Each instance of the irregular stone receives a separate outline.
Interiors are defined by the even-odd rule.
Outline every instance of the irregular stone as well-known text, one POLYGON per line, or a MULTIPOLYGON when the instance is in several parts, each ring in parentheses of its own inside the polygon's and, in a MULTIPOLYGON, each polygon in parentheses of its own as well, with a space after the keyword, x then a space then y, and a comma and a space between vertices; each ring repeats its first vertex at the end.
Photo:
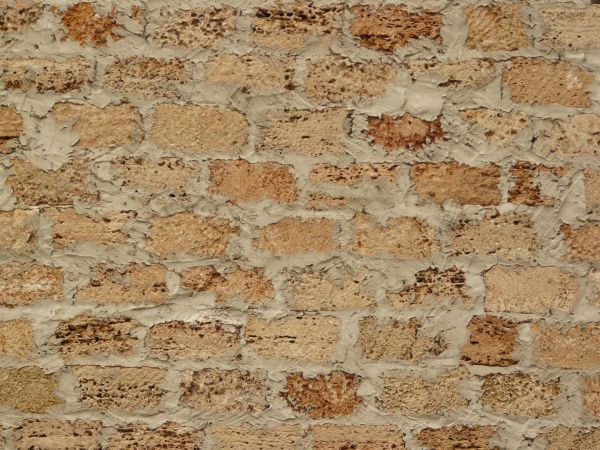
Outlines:
POLYGON ((28 264, 15 262, 11 262, 0 266, 0 305, 7 307, 18 305, 30 306, 35 302, 43 299, 54 300, 60 300, 63 296, 63 282, 64 278, 62 269, 55 267, 38 265, 37 263, 28 264))
POLYGON ((444 138, 444 132, 439 118, 432 121, 425 120, 407 113, 400 116, 383 115, 380 117, 368 117, 368 123, 369 127, 366 133, 371 137, 374 144, 381 146, 387 153, 401 149, 406 149, 415 152, 444 138))
POLYGON ((568 369, 594 369, 600 362, 600 325, 593 323, 586 323, 570 326, 562 326, 561 324, 544 321, 539 321, 532 326, 536 336, 533 342, 539 359, 550 367, 556 367, 568 369))
POLYGON ((38 238, 37 233, 39 218, 39 214, 37 210, 16 209, 11 211, 0 211, 0 228, 4 231, 0 236, 0 251, 20 253, 33 250, 37 243, 38 238))
POLYGON ((516 144, 521 136, 531 129, 532 123, 530 118, 523 113, 516 111, 505 112, 500 110, 484 108, 462 110, 458 115, 471 126, 471 130, 482 134, 485 140, 500 145, 516 144))
POLYGON ((560 157, 566 156, 568 157, 589 155, 594 156, 600 155, 600 116, 592 114, 574 114, 567 121, 559 120, 554 120, 548 129, 541 130, 536 133, 535 140, 533 144, 533 148, 535 152, 543 156, 548 156, 554 154, 560 157))
POLYGON ((420 431, 417 436, 418 442, 427 449, 434 450, 452 450, 459 449, 486 450, 492 448, 489 441, 494 434, 494 429, 490 426, 466 426, 456 425, 443 428, 426 428, 420 431))
POLYGON ((5 1, 0 4, 0 34, 22 32, 36 23, 41 17, 46 6, 29 0, 12 0, 10 1, 5 1))
POLYGON ((0 406, 28 413, 44 413, 56 406, 64 403, 62 399, 56 395, 58 388, 58 376, 55 374, 46 374, 41 368, 30 366, 19 368, 0 368, 0 406))
POLYGON ((6 356, 22 360, 26 360, 34 356, 36 349, 36 345, 34 341, 32 323, 28 320, 20 319, 0 322, 0 356, 6 356))
POLYGON ((90 44, 100 47, 106 47, 109 39, 112 41, 118 41, 122 36, 113 32, 119 30, 118 26, 115 22, 115 10, 103 16, 99 14, 91 3, 82 3, 71 5, 62 15, 61 21, 65 30, 65 35, 61 41, 70 40, 78 41, 82 45, 90 44))
POLYGON ((199 450, 198 438, 202 433, 198 430, 172 422, 166 422, 155 428, 137 424, 121 425, 117 427, 116 433, 109 438, 109 446, 110 450, 121 450, 144 449, 153 450, 166 449, 189 450, 199 450))
POLYGON ((413 60, 406 63, 407 70, 411 76, 413 81, 426 81, 442 87, 446 87, 453 90, 472 89, 476 89, 488 84, 496 75, 496 64, 494 60, 480 59, 443 62, 435 60, 413 60))
POLYGON ((327 219, 303 219, 292 217, 288 217, 260 229, 260 236, 254 240, 254 246, 259 249, 269 251, 276 255, 288 255, 306 252, 323 252, 332 250, 338 245, 335 241, 333 236, 337 228, 335 224, 327 219))
POLYGON ((536 444, 542 442, 546 450, 585 449, 595 448, 600 446, 600 429, 596 428, 572 427, 561 426, 550 429, 546 428, 542 429, 535 440, 536 444))
POLYGON ((586 205, 589 210, 595 212, 600 212, 600 170, 594 170, 586 169, 584 173, 585 179, 585 185, 586 205))
POLYGON ((572 51, 582 49, 596 49, 600 48, 600 32, 598 31, 597 24, 600 17, 600 9, 593 1, 591 5, 587 5, 583 8, 566 7, 562 7, 558 5, 552 5, 544 8, 539 12, 543 21, 545 32, 540 41, 544 45, 556 50, 563 50, 572 51))
POLYGON ((52 92, 59 93, 65 93, 80 89, 91 82, 93 69, 87 59, 79 58, 66 59, 61 61, 50 59, 36 59, 14 58, 0 60, 0 67, 5 89, 20 91, 32 91, 40 93, 52 92))
POLYGON ((102 421, 90 421, 84 420, 64 421, 52 419, 48 419, 38 420, 32 419, 24 422, 17 429, 20 436, 17 442, 17 450, 77 450, 81 449, 92 450, 101 450, 100 440, 101 436, 102 421))
POLYGON ((319 164, 314 166, 309 176, 310 182, 321 183, 331 183, 350 186, 359 184, 363 182, 385 179, 392 183, 396 180, 398 166, 396 164, 376 163, 372 164, 368 163, 355 163, 344 167, 328 164, 319 164))
POLYGON ((371 449, 386 450, 405 450, 403 432, 397 426, 391 425, 351 425, 347 426, 331 424, 323 424, 312 427, 313 447, 314 450, 335 450, 344 449, 367 450, 371 449))
POLYGON ((570 225, 564 223, 561 227, 561 233, 565 236, 568 247, 566 257, 571 260, 577 260, 596 261, 600 259, 600 222, 595 221, 593 222, 587 222, 578 228, 574 228, 570 225))
POLYGON ((523 6, 519 3, 505 2, 498 4, 486 5, 467 8, 468 35, 465 45, 469 48, 479 48, 486 51, 513 51, 530 45, 531 41, 527 27, 523 20, 523 6))
POLYGON ((11 145, 17 142, 23 131, 23 120, 21 114, 12 106, 0 106, 0 154, 7 154, 12 152, 11 145))
POLYGON ((552 206, 556 203, 556 199, 542 194, 542 183, 550 181, 555 182, 569 170, 565 167, 550 167, 540 164, 535 164, 524 161, 519 161, 511 167, 510 172, 511 176, 515 179, 513 186, 509 189, 509 201, 513 203, 524 204, 530 206, 543 205, 548 206, 552 206))
POLYGON ((462 360, 472 364, 506 367, 515 364, 519 361, 512 355, 518 345, 518 323, 511 320, 493 316, 475 316, 470 321, 468 325, 469 339, 462 349, 462 360))
POLYGON ((212 438, 213 444, 215 449, 241 450, 254 449, 261 449, 296 450, 300 448, 303 438, 303 433, 299 426, 293 425, 282 425, 268 428, 245 424, 233 426, 229 426, 222 424, 217 424, 212 426, 210 434, 212 438))

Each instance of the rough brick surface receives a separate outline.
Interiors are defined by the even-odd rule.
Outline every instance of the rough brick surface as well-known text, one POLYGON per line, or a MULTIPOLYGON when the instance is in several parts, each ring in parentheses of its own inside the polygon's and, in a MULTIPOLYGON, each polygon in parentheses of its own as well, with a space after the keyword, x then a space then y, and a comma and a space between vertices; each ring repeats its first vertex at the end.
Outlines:
POLYGON ((343 448, 349 448, 363 450, 374 448, 385 450, 395 449, 400 450, 405 449, 404 444, 403 433, 398 427, 391 425, 366 425, 344 426, 326 424, 322 425, 317 425, 312 429, 313 447, 316 450, 333 450, 343 448))
POLYGON ((26 264, 14 262, 0 266, 0 289, 2 292, 2 299, 0 303, 4 306, 17 305, 30 305, 39 300, 59 300, 63 295, 63 287, 64 275, 62 270, 58 267, 46 266, 35 264, 26 264))
POLYGON ((269 251, 275 254, 286 255, 304 252, 327 251, 333 249, 336 245, 334 239, 334 235, 336 228, 335 224, 326 219, 312 219, 304 220, 297 218, 287 218, 273 224, 268 225, 260 230, 260 236, 255 239, 254 243, 257 248, 269 251))
POLYGON ((184 426, 171 422, 166 422, 161 425, 153 428, 142 425, 134 424, 125 424, 117 428, 116 433, 109 438, 109 448, 116 450, 125 450, 138 447, 151 449, 163 447, 164 448, 175 448, 183 450, 198 450, 198 439, 201 433, 193 428, 184 426))
POLYGON ((504 318, 492 316, 476 316, 469 322, 468 327, 470 335, 467 343, 462 350, 462 359, 472 364, 495 366, 499 366, 503 367, 512 365, 517 363, 517 359, 511 355, 517 347, 518 331, 518 323, 504 318))
POLYGON ((452 450, 457 448, 484 449, 491 448, 490 443, 490 439, 494 433, 493 428, 489 426, 477 426, 471 427, 458 425, 444 428, 427 428, 420 431, 417 436, 419 443, 429 450, 452 450))
POLYGON ((567 259, 580 260, 597 261, 600 257, 600 222, 588 222, 578 228, 565 224, 560 228, 566 239, 568 248, 566 254, 567 259))
POLYGON ((547 450, 558 450, 566 448, 593 448, 600 445, 600 430, 596 428, 571 427, 561 426, 551 429, 543 429, 536 440, 544 443, 547 450))
POLYGON ((34 355, 36 348, 33 336, 33 329, 30 321, 22 319, 0 322, 0 356, 6 356, 24 360, 28 359, 34 355))
POLYGON ((19 32, 25 31, 39 20, 43 14, 44 8, 44 4, 37 4, 31 1, 19 0, 15 1, 6 1, 0 4, 0 34, 19 32))
POLYGON ((487 5, 468 8, 467 19, 469 33, 466 42, 466 46, 470 48, 480 48, 486 51, 516 50, 529 45, 531 40, 528 35, 528 31, 523 19, 523 12, 522 5, 518 3, 505 2, 497 5, 487 5))
POLYGON ((117 27, 112 12, 105 16, 99 14, 91 3, 79 3, 69 7, 63 14, 61 20, 65 30, 64 40, 68 39, 77 41, 81 44, 91 43, 97 46, 106 46, 108 40, 117 41, 122 37, 114 32, 117 27))
POLYGON ((567 120, 553 120, 549 127, 541 130, 537 134, 534 149, 540 154, 545 156, 550 155, 555 155, 559 157, 569 157, 591 155, 600 155, 600 141, 597 136, 600 132, 600 117, 592 114, 575 114, 567 120))
POLYGON ((407 149, 412 151, 416 151, 443 138, 443 131, 439 119, 432 121, 425 120, 408 114, 404 114, 401 116, 394 116, 384 115, 380 117, 369 117, 368 121, 369 125, 368 134, 372 139, 374 143, 383 147, 386 151, 391 152, 400 149, 407 149))
POLYGON ((555 5, 541 9, 541 15, 546 31, 540 41, 545 45, 557 50, 600 49, 600 34, 597 28, 597 21, 600 17, 600 7, 592 5, 586 8, 566 8, 555 5))
POLYGON ((2 79, 6 89, 20 91, 65 93, 80 89, 90 82, 92 69, 91 65, 86 59, 78 58, 61 60, 43 59, 26 59, 6 59, 0 60, 0 68, 2 72, 2 79))
POLYGON ((591 369, 597 367, 600 362, 600 354, 598 350, 598 343, 600 339, 600 327, 594 323, 588 323, 569 327, 556 324, 540 322, 532 326, 536 334, 534 344, 538 356, 542 362, 552 367, 557 367, 579 369, 591 369))
POLYGON ((215 425, 210 430, 210 434, 212 438, 216 449, 244 450, 250 448, 277 448, 283 450, 295 450, 300 446, 303 440, 303 435, 302 431, 299 427, 292 425, 284 425, 266 428, 260 428, 253 425, 232 426, 220 425, 215 425))
POLYGON ((58 376, 55 374, 47 374, 40 368, 32 366, 17 368, 4 368, 0 369, 0 404, 2 407, 9 408, 28 413, 43 413, 63 403, 63 400, 57 396, 58 384, 58 376))
POLYGON ((10 145, 15 144, 23 131, 23 120, 21 116, 14 107, 8 107, 2 106, 0 109, 0 154, 10 153, 12 150, 10 145))
POLYGON ((483 59, 475 59, 471 60, 442 62, 434 60, 411 60, 406 65, 408 71, 414 81, 424 81, 448 88, 452 90, 473 89, 481 87, 489 83, 496 74, 496 65, 494 61, 483 59))
POLYGON ((30 251, 37 245, 37 229, 39 218, 37 211, 33 210, 18 209, 11 211, 0 211, 0 226, 5 232, 0 237, 0 249, 7 252, 21 253, 25 251, 30 251))
POLYGON ((100 450, 100 432, 102 425, 102 421, 88 421, 82 420, 68 421, 64 421, 49 419, 43 420, 29 420, 20 425, 18 429, 19 438, 17 442, 17 450, 37 449, 58 450, 67 450, 84 448, 91 450, 100 450))

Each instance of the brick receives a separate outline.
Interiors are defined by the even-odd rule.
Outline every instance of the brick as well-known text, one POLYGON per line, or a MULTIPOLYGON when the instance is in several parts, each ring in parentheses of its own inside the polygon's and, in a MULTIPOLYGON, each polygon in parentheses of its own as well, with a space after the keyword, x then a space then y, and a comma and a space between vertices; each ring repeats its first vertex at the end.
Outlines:
POLYGON ((485 51, 513 51, 530 45, 531 41, 527 27, 523 20, 524 14, 522 5, 518 3, 506 2, 500 4, 471 7, 467 8, 468 36, 464 45, 469 48, 479 48, 485 51))
POLYGON ((61 20, 65 34, 61 41, 72 40, 77 41, 82 45, 90 44, 99 47, 106 47, 108 41, 118 41, 122 36, 114 32, 120 30, 115 21, 115 10, 105 15, 100 14, 91 3, 82 3, 71 5, 62 15, 61 20))
POLYGON ((327 194, 321 193, 310 193, 308 199, 307 203, 307 207, 311 209, 322 211, 339 208, 346 208, 353 199, 345 196, 335 196, 327 194))
POLYGON ((177 59, 159 59, 148 57, 134 56, 119 60, 107 68, 103 78, 105 88, 125 95, 129 94, 150 97, 160 97, 173 98, 177 96, 179 88, 189 80, 189 75, 183 62, 177 59))
POLYGON ((163 266, 158 264, 141 264, 131 263, 126 266, 112 266, 105 264, 93 267, 90 276, 90 281, 76 291, 75 296, 76 300, 92 301, 102 304, 161 304, 169 297, 166 282, 167 269, 163 266))
POLYGON ((582 385, 582 395, 584 410, 585 414, 593 417, 597 420, 600 419, 600 378, 597 374, 583 377, 581 385, 582 385))
POLYGON ((254 239, 254 246, 259 249, 269 251, 276 255, 290 255, 305 252, 322 252, 333 250, 337 245, 334 239, 334 235, 337 227, 334 223, 327 219, 309 219, 303 220, 299 218, 289 217, 267 226, 260 228, 260 237, 254 239))
POLYGON ((81 158, 73 158, 55 170, 42 170, 26 160, 18 159, 12 160, 11 174, 7 178, 6 183, 12 190, 17 200, 28 206, 39 206, 43 205, 58 206, 70 206, 79 201, 90 203, 97 203, 100 199, 99 195, 87 187, 87 180, 92 174, 89 160, 81 158))
POLYGON ((124 147, 139 143, 143 138, 143 132, 141 128, 141 117, 134 107, 126 103, 114 106, 110 105, 100 108, 90 104, 58 103, 51 109, 53 120, 63 124, 72 123, 71 130, 80 137, 74 146, 86 150, 92 150, 117 147, 124 147))
POLYGON ((372 164, 368 163, 355 163, 347 166, 338 166, 330 164, 319 164, 314 166, 309 176, 309 180, 314 183, 328 183, 351 186, 366 182, 373 182, 380 179, 387 180, 391 183, 395 182, 397 176, 396 172, 398 168, 397 164, 377 163, 372 164))
POLYGON ((292 410, 299 413, 309 415, 312 419, 331 418, 351 415, 363 404, 362 400, 357 394, 359 382, 359 377, 353 374, 341 371, 335 371, 325 375, 317 375, 313 377, 306 377, 301 374, 288 374, 285 390, 280 393, 292 410))
POLYGON ((64 278, 62 269, 55 267, 39 265, 35 263, 31 264, 13 262, 0 266, 0 305, 10 307, 16 305, 21 305, 30 306, 35 302, 43 299, 58 300, 63 297, 63 282, 64 278))
POLYGON ((182 377, 182 384, 183 394, 180 400, 180 405, 190 407, 197 410, 216 413, 237 412, 255 415, 266 409, 268 405, 266 398, 268 391, 266 383, 266 375, 264 371, 251 372, 237 369, 229 370, 214 368, 208 368, 198 371, 185 373, 182 377))
POLYGON ((554 323, 541 321, 531 326, 536 334, 534 344, 539 360, 551 367, 555 367, 571 369, 594 369, 600 364, 600 325, 595 323, 586 323, 570 326, 564 326, 554 323))
POLYGON ((166 370, 152 367, 103 367, 91 366, 76 366, 71 368, 71 372, 78 380, 79 401, 88 408, 94 408, 100 410, 118 410, 130 412, 141 410, 155 410, 160 404, 164 391, 161 387, 166 375, 166 370))
POLYGON ((30 321, 23 319, 19 319, 2 322, 0 322, 0 356, 5 357, 10 357, 22 360, 26 360, 34 356, 36 349, 36 345, 34 341, 32 325, 30 321))
POLYGON ((137 321, 125 316, 121 316, 105 318, 97 318, 87 315, 82 315, 67 321, 62 321, 58 324, 55 334, 58 344, 58 352, 63 359, 68 360, 83 357, 99 355, 106 356, 113 354, 126 355, 133 353, 133 346, 137 343, 137 339, 132 332, 140 325, 137 321))
POLYGON ((211 428, 210 432, 215 449, 241 450, 252 449, 266 449, 297 450, 301 445, 303 438, 303 433, 299 426, 293 425, 284 425, 269 427, 259 427, 255 425, 248 425, 244 424, 236 426, 228 426, 224 424, 216 424, 211 428))
POLYGON ((32 250, 37 244, 38 237, 37 232, 39 217, 38 211, 34 210, 16 209, 12 211, 0 211, 0 229, 5 230, 0 236, 0 250, 7 252, 21 253, 32 250))
POLYGON ((355 17, 351 23, 350 28, 353 36, 363 45, 370 48, 386 52, 392 52, 408 45, 415 39, 427 38, 437 41, 441 40, 440 36, 442 21, 441 14, 431 11, 420 9, 416 9, 414 13, 408 11, 404 5, 388 5, 376 8, 361 5, 351 8, 355 17))
MULTIPOLYGON (((520 112, 515 111, 505 112, 500 110, 484 108, 477 108, 464 110, 459 113, 460 117, 470 125, 471 130, 482 135, 484 139, 497 145, 502 145, 515 144, 531 129, 532 125, 531 119, 525 114, 520 112)), ((527 139, 528 145, 531 139, 527 139)))
POLYGON ((155 324, 151 327, 146 336, 145 345, 151 356, 166 359, 192 359, 197 360, 227 356, 232 354, 240 347, 240 327, 216 322, 195 322, 172 321, 155 324))
POLYGON ((441 205, 447 200, 454 200, 463 205, 473 204, 487 206, 497 204, 501 201, 500 182, 500 167, 494 164, 489 164, 480 168, 454 162, 448 163, 424 163, 416 164, 411 167, 410 175, 415 185, 416 190, 419 195, 430 198, 433 202, 441 205))
POLYGON ((600 155, 600 140, 597 138, 600 133, 600 116, 589 114, 574 114, 567 120, 555 120, 550 123, 550 128, 539 130, 536 134, 533 148, 535 152, 543 156, 548 156, 553 154, 560 157, 573 157, 590 155, 595 156, 600 155))
POLYGON ((261 357, 274 358, 284 358, 302 361, 312 361, 320 363, 324 363, 330 360, 336 348, 341 330, 341 321, 335 317, 319 316, 296 315, 285 317, 280 319, 266 320, 256 316, 250 316, 247 321, 245 332, 245 343, 261 357))
POLYGON ((592 3, 593 4, 582 8, 552 6, 543 8, 540 12, 545 30, 544 34, 540 40, 542 44, 556 50, 563 50, 572 51, 580 49, 595 49, 600 48, 600 34, 597 27, 598 20, 600 19, 600 7, 592 3))
POLYGON ((390 375, 383 378, 383 388, 376 400, 379 408, 386 412, 394 414, 427 415, 427 416, 440 415, 468 406, 468 402, 460 392, 462 383, 469 376, 465 369, 460 368, 440 373, 434 376, 430 374, 428 378, 424 378, 415 373, 408 373, 390 375))
POLYGON ((20 368, 0 368, 0 406, 28 413, 43 413, 63 403, 63 400, 56 395, 58 388, 58 376, 55 374, 46 374, 41 368, 35 367, 24 367, 20 368))
POLYGON ((3 2, 0 6, 0 34, 12 33, 25 31, 37 22, 41 17, 45 8, 43 4, 39 4, 29 0, 16 0, 8 2, 3 2))
POLYGON ((231 202, 238 203, 257 201, 267 198, 284 203, 292 203, 297 199, 298 195, 296 180, 291 167, 276 163, 253 164, 243 160, 229 160, 225 161, 215 161, 210 166, 210 192, 224 194, 231 202))
POLYGON ((542 183, 555 182, 568 171, 565 167, 550 167, 540 164, 535 164, 524 161, 519 161, 511 167, 510 173, 514 180, 513 185, 509 190, 509 201, 512 203, 522 204, 530 206, 542 205, 549 206, 553 206, 557 200, 542 193, 542 183))
POLYGON ((588 298, 589 302, 596 305, 600 305, 600 270, 596 269, 593 269, 589 273, 587 282, 589 287, 590 286, 592 291, 590 296, 588 298))
POLYGON ((305 81, 306 95, 315 101, 322 102, 342 103, 366 101, 383 95, 388 84, 392 82, 395 76, 395 70, 393 65, 370 62, 356 62, 340 56, 330 56, 309 65, 305 81))
POLYGON ((108 439, 110 450, 127 450, 135 448, 144 449, 160 449, 199 450, 198 438, 202 433, 194 428, 188 427, 172 422, 166 422, 154 428, 138 424, 121 425, 117 427, 116 433, 108 439))
POLYGON ((425 81, 454 90, 471 89, 479 88, 490 83, 492 79, 496 76, 496 64, 494 60, 480 59, 469 60, 442 62, 434 60, 413 60, 406 63, 406 67, 413 81, 425 81))
POLYGON ((411 284, 408 284, 400 291, 396 293, 388 293, 388 301, 392 307, 400 309, 407 308, 416 305, 421 305, 430 302, 441 302, 447 300, 458 300, 466 304, 470 302, 470 298, 464 290, 466 281, 464 272, 455 267, 444 270, 435 267, 431 267, 420 271, 415 274, 416 282, 411 284))
POLYGON ((530 104, 557 104, 570 107, 587 107, 591 105, 589 93, 589 87, 595 79, 593 74, 583 69, 565 62, 549 62, 543 59, 519 57, 511 59, 512 65, 503 70, 503 83, 504 89, 510 91, 513 103, 530 104))
POLYGON ((100 439, 100 434, 102 425, 102 421, 90 421, 84 420, 64 421, 52 419, 45 419, 41 420, 28 420, 21 424, 17 429, 20 436, 17 442, 17 450, 32 450, 36 449, 53 450, 71 450, 76 449, 97 450, 101 450, 100 439))
POLYGON ((565 237, 568 248, 566 254, 567 258, 571 260, 577 260, 596 261, 600 259, 600 222, 587 222, 578 228, 574 228, 566 223, 561 226, 561 232, 565 237))
POLYGON ((415 152, 421 150, 425 147, 443 139, 444 134, 439 117, 432 121, 422 119, 407 113, 400 115, 383 115, 380 117, 368 117, 368 127, 367 134, 371 138, 373 143, 383 148, 387 153, 401 149, 406 149, 415 152))
POLYGON ((9 90, 25 91, 65 93, 80 89, 91 82, 92 72, 92 67, 88 61, 82 58, 67 59, 60 61, 49 59, 33 59, 16 58, 0 60, 0 67, 5 88, 9 90))
POLYGON ((316 425, 312 428, 313 446, 313 450, 331 450, 346 449, 367 450, 372 449, 389 450, 393 449, 400 450, 404 449, 404 439, 402 431, 396 426, 392 425, 358 425, 346 426, 331 424, 324 424, 320 425, 316 425))
POLYGON ((240 297, 244 302, 250 306, 259 306, 264 304, 274 296, 274 288, 272 283, 265 275, 263 269, 254 269, 244 270, 239 268, 227 273, 221 274, 213 267, 197 267, 189 269, 182 274, 182 281, 184 286, 189 289, 200 292, 206 291, 214 293, 216 303, 223 303, 235 297, 240 297))
POLYGON ((423 258, 430 255, 438 249, 438 244, 434 237, 433 229, 428 225, 419 219, 408 217, 400 217, 389 219, 385 225, 379 225, 372 216, 362 213, 357 213, 353 220, 355 233, 354 242, 351 246, 351 250, 363 256, 377 256, 384 254, 405 258, 423 258))
POLYGON ((12 152, 12 145, 18 142, 18 139, 21 135, 23 131, 23 120, 21 115, 13 106, 0 106, 0 154, 7 154, 12 152))
POLYGON ((191 155, 207 153, 234 154, 241 151, 247 143, 247 123, 243 115, 236 111, 230 110, 222 110, 216 107, 191 105, 159 104, 155 110, 154 121, 150 134, 150 140, 163 150, 176 150, 191 155), (202 127, 197 126, 201 123, 202 127))
POLYGON ((487 216, 479 220, 465 220, 455 229, 453 243, 454 253, 459 255, 494 256, 502 260, 517 260, 530 261, 535 259, 535 254, 539 245, 536 234, 533 229, 533 222, 529 215, 517 213, 500 214, 496 212, 488 212, 487 216))
POLYGON ((482 394, 480 401, 484 408, 496 414, 502 414, 512 416, 528 418, 548 417, 556 414, 555 399, 561 393, 560 380, 543 381, 532 375, 518 372, 505 374, 490 374, 483 377, 482 394))
POLYGON ((453 450, 461 448, 477 450, 484 450, 493 448, 489 442, 494 433, 492 426, 471 426, 455 425, 442 428, 426 428, 420 431, 417 435, 418 442, 426 449, 435 450, 453 450))
POLYGON ((549 310, 557 310, 569 312, 573 311, 580 295, 577 279, 569 274, 556 267, 545 267, 541 266, 512 268, 500 266, 495 266, 484 273, 484 279, 487 289, 485 304, 486 311, 499 312, 530 313, 543 313, 549 310))
POLYGON ((506 367, 518 363, 518 359, 512 355, 518 345, 518 323, 511 320, 500 317, 490 316, 474 316, 468 324, 469 338, 462 350, 462 360, 471 364, 506 367))
POLYGON ((358 346, 363 357, 372 361, 403 361, 418 362, 430 358, 438 356, 446 350, 447 343, 441 334, 431 335, 422 331, 422 327, 418 320, 413 318, 408 321, 389 319, 378 320, 375 316, 368 316, 359 320, 359 327, 358 346))
POLYGON ((171 14, 164 14, 163 10, 160 15, 165 15, 164 22, 149 35, 152 43, 160 47, 166 46, 187 48, 208 47, 213 47, 219 44, 235 30, 237 11, 232 8, 200 8, 177 11, 171 14))
POLYGON ((206 81, 214 83, 222 83, 234 85, 244 92, 259 92, 264 94, 282 92, 293 89, 293 69, 290 63, 284 59, 262 57, 250 54, 241 56, 230 54, 222 54, 205 64, 206 74, 206 81))
POLYGON ((150 220, 151 227, 148 235, 147 246, 148 250, 158 254, 163 257, 173 256, 184 252, 189 255, 209 257, 224 256, 232 238, 239 231, 226 220, 215 217, 202 217, 189 212, 183 212, 164 217, 155 217, 150 220))
POLYGON ((595 212, 600 212, 600 170, 596 170, 586 169, 584 173, 585 181, 585 186, 586 206, 590 211, 595 212))
POLYGON ((572 427, 561 426, 550 429, 542 429, 539 433, 535 441, 536 444, 541 442, 546 450, 582 449, 588 449, 595 448, 600 446, 600 429, 596 428, 572 427))

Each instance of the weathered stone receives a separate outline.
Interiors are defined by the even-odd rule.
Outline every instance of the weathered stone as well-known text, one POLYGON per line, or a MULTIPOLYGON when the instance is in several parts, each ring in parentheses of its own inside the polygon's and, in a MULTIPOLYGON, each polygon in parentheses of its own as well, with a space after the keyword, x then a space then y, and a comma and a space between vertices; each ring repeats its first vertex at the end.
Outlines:
POLYGON ((396 116, 384 115, 380 117, 369 117, 367 134, 372 138, 372 142, 383 147, 386 152, 390 152, 402 149, 406 149, 414 152, 418 151, 431 144, 443 139, 444 135, 439 118, 432 121, 425 120, 407 113, 400 116, 396 116))
POLYGON ((533 149, 539 154, 543 156, 555 155, 561 157, 567 157, 591 155, 594 156, 600 155, 600 116, 592 114, 575 114, 567 120, 556 120, 552 121, 549 128, 540 130, 536 134, 533 149))
POLYGON ((114 19, 115 12, 113 11, 104 16, 100 15, 91 3, 82 3, 71 5, 63 14, 61 19, 65 32, 65 36, 61 39, 64 41, 68 39, 77 41, 83 45, 90 44, 100 47, 105 47, 109 39, 113 41, 118 41, 122 36, 113 32, 120 30, 114 19))
POLYGON ((310 182, 321 183, 331 183, 343 185, 354 185, 369 181, 372 182, 381 179, 386 179, 392 184, 396 179, 398 166, 396 164, 376 163, 372 164, 368 163, 355 163, 344 167, 328 164, 321 164, 314 166, 309 176, 310 182))
POLYGON ((515 181, 509 191, 509 199, 511 203, 524 204, 530 206, 540 205, 551 206, 555 205, 556 199, 542 194, 542 183, 550 181, 555 182, 568 171, 565 167, 549 167, 544 165, 531 163, 524 161, 519 161, 511 167, 510 172, 515 181))
POLYGON ((17 32, 22 32, 37 22, 41 17, 45 8, 45 5, 29 0, 11 0, 9 1, 0 2, 0 34, 12 33, 17 32))
POLYGON ((465 45, 469 48, 480 48, 486 51, 510 51, 529 46, 531 42, 527 27, 524 22, 523 6, 519 3, 504 2, 499 4, 486 5, 467 8, 468 36, 465 45))
POLYGON ((385 450, 404 450, 404 439, 402 431, 396 426, 392 425, 351 425, 347 426, 331 424, 323 424, 321 425, 316 425, 312 428, 313 446, 313 450, 338 450, 343 449, 366 450, 372 449, 385 450))
POLYGON ((600 222, 596 221, 592 222, 587 222, 578 228, 574 228, 570 225, 564 223, 561 227, 561 233, 565 236, 568 247, 566 257, 571 260, 579 260, 596 261, 600 260, 600 222))
POLYGON ((92 74, 92 67, 88 61, 82 58, 67 59, 62 61, 47 59, 32 59, 16 58, 0 60, 0 67, 5 88, 9 90, 26 91, 32 91, 42 93, 48 92, 65 93, 80 89, 91 82, 92 74))
POLYGON ((35 302, 43 299, 58 300, 63 297, 63 270, 57 267, 43 266, 36 263, 29 264, 14 262, 0 266, 0 305, 10 307, 16 305, 21 305, 30 306, 35 302))
POLYGON ((0 356, 5 356, 25 360, 35 355, 36 346, 34 341, 32 323, 28 320, 20 319, 0 322, 0 356))
POLYGON ((218 424, 211 427, 210 434, 213 440, 214 449, 231 450, 263 449, 296 450, 302 445, 303 436, 302 430, 297 425, 282 425, 269 428, 243 424, 244 425, 229 426, 222 424, 218 424))
POLYGON ((7 154, 12 152, 11 145, 17 142, 23 131, 23 120, 21 115, 13 106, 0 106, 0 154, 7 154))
POLYGON ((545 450, 590 449, 600 447, 600 428, 567 427, 562 425, 551 429, 546 428, 542 429, 535 440, 535 443, 543 443, 545 450))
POLYGON ((406 63, 407 69, 411 76, 413 81, 425 81, 454 90, 471 89, 479 88, 490 83, 496 74, 496 66, 495 61, 483 59, 442 62, 434 60, 413 60, 406 63))
POLYGON ((337 245, 334 239, 334 234, 337 228, 334 223, 326 219, 310 219, 304 220, 293 217, 289 217, 277 222, 263 227, 260 231, 260 236, 254 240, 254 245, 261 250, 265 250, 277 255, 287 255, 305 252, 322 252, 334 249, 337 245))
POLYGON ((109 446, 110 450, 123 450, 142 449, 153 450, 166 449, 189 450, 199 450, 198 438, 202 433, 198 430, 172 422, 166 422, 155 428, 137 424, 121 425, 117 427, 116 433, 109 438, 109 446))
POLYGON ((600 33, 597 26, 600 15, 600 7, 593 3, 582 8, 554 6, 545 7, 540 12, 546 31, 540 40, 542 44, 556 50, 563 50, 572 51, 582 49, 596 49, 600 48, 600 33))
POLYGON ((417 438, 419 443, 429 450, 450 450, 461 449, 484 450, 491 449, 490 440, 494 433, 492 426, 466 426, 456 425, 443 428, 425 428, 418 433, 417 438))
POLYGON ((37 232, 39 217, 38 211, 34 210, 16 209, 12 211, 0 211, 0 228, 4 231, 0 236, 0 250, 7 252, 21 253, 32 250, 37 244, 38 237, 37 232))
POLYGON ((479 108, 475 109, 467 109, 460 112, 460 117, 470 125, 471 130, 482 135, 484 139, 497 145, 515 145, 521 137, 531 129, 532 123, 530 118, 523 113, 514 111, 506 112, 500 110, 484 108, 479 108))
POLYGON ((534 343, 539 359, 549 366, 570 369, 592 369, 600 365, 600 325, 593 323, 587 323, 571 326, 563 326, 554 323, 541 321, 533 325, 533 329, 536 334, 534 343))
POLYGON ((462 350, 462 360, 474 364, 505 367, 516 364, 518 361, 512 354, 517 347, 518 343, 518 323, 511 320, 493 316, 475 316, 470 321, 468 325, 469 339, 462 350))
POLYGON ((58 388, 58 376, 55 374, 46 374, 40 367, 24 367, 20 368, 0 368, 0 406, 28 413, 43 413, 58 405, 62 404, 63 400, 56 395, 58 388))
POLYGON ((52 419, 44 419, 40 420, 27 420, 16 429, 20 436, 17 442, 17 450, 80 450, 84 449, 89 450, 101 450, 100 439, 100 433, 102 425, 102 421, 89 421, 83 420, 67 421, 63 421, 52 419))

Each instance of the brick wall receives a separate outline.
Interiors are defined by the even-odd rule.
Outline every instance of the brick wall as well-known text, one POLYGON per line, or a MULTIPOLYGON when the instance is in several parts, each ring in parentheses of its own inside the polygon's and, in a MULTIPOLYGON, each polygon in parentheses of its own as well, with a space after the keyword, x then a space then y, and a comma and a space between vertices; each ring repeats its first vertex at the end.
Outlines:
POLYGON ((0 447, 10 449, 506 449, 600 449, 600 80, 600 8, 587 0, 510 2, 427 0, 275 3, 270 1, 130 0, 94 2, 2 0, 0 12, 0 447))

